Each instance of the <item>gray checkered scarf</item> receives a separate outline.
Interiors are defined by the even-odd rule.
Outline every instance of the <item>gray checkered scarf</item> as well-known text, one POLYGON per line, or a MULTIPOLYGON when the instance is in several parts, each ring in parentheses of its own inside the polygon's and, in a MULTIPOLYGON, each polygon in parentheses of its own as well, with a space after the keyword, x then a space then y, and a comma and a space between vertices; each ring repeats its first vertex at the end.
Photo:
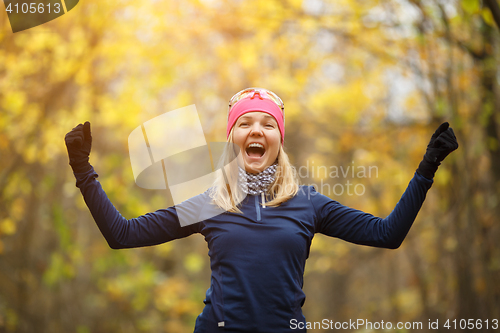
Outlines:
POLYGON ((275 178, 275 174, 277 167, 278 163, 276 162, 268 167, 260 173, 256 174, 249 173, 240 167, 239 168, 239 184, 240 188, 244 193, 252 195, 256 195, 267 191, 270 185, 274 182, 275 178))

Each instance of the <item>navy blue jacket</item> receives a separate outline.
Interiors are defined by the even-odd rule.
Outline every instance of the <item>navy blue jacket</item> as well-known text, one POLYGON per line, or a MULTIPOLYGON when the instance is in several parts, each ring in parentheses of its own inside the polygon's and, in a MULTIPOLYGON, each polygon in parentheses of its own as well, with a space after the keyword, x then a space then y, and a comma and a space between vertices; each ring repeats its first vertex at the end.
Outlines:
POLYGON ((116 249, 150 246, 185 237, 195 233, 202 233, 208 245, 211 269, 211 285, 206 294, 205 308, 196 320, 195 333, 230 332, 298 332, 302 330, 291 329, 291 320, 305 322, 301 309, 306 298, 302 290, 305 264, 314 234, 320 233, 358 244, 394 249, 400 246, 418 213, 432 182, 416 173, 393 211, 384 219, 345 206, 315 191, 313 187, 301 186, 298 194, 278 207, 263 207, 259 204, 261 197, 248 195, 241 204, 242 214, 226 212, 183 227, 179 223, 178 215, 180 209, 188 213, 198 214, 200 202, 206 202, 208 196, 206 192, 187 201, 180 206, 163 209, 131 219, 123 218, 109 200, 97 179, 97 175, 93 168, 86 174, 75 174, 77 184, 98 226, 111 248, 116 249))

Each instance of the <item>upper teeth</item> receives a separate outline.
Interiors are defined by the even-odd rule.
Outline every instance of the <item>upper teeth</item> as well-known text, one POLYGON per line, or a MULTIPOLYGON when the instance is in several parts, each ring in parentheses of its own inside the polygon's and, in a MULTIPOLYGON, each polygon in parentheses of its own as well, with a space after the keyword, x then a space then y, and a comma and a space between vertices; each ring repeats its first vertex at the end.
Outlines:
POLYGON ((263 148, 265 147, 261 144, 257 143, 251 143, 248 147, 250 148, 251 147, 263 148))

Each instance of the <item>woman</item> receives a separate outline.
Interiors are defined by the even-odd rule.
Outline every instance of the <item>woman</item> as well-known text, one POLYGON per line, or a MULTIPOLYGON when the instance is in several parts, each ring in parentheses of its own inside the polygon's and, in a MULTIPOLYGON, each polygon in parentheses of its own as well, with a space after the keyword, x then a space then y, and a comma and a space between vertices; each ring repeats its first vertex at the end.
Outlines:
POLYGON ((306 322, 301 310, 305 297, 302 288, 305 263, 314 233, 320 233, 358 244, 395 249, 399 247, 410 228, 432 184, 432 179, 441 161, 458 146, 453 130, 444 122, 432 136, 423 159, 402 197, 390 215, 384 219, 347 207, 315 191, 313 187, 299 186, 296 174, 283 148, 285 128, 283 103, 279 97, 265 89, 250 88, 239 92, 230 100, 227 130, 228 147, 223 162, 229 162, 238 154, 243 167, 221 173, 212 188, 176 207, 172 207, 127 220, 114 208, 96 179, 97 175, 89 162, 91 143, 90 123, 80 124, 67 134, 65 138, 70 161, 79 187, 96 222, 111 248, 117 249, 155 245, 197 233, 203 234, 208 244, 211 267, 211 285, 206 294, 205 308, 196 320, 195 332, 273 332, 305 331, 300 323, 306 322), (195 216, 192 223, 180 225, 179 218, 181 214, 195 216), (204 214, 208 206, 217 207, 221 214, 204 214))

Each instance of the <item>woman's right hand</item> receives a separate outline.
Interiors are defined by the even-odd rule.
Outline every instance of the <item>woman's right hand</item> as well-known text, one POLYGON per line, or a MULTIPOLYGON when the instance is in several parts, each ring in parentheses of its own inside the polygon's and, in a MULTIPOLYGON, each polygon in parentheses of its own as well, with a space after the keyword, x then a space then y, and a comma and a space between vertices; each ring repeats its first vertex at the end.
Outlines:
POLYGON ((78 125, 65 135, 65 141, 68 153, 69 159, 69 163, 72 168, 74 173, 84 173, 90 171, 91 167, 89 163, 89 156, 91 149, 92 139, 91 135, 90 122, 86 121, 83 125, 81 124, 78 125))

